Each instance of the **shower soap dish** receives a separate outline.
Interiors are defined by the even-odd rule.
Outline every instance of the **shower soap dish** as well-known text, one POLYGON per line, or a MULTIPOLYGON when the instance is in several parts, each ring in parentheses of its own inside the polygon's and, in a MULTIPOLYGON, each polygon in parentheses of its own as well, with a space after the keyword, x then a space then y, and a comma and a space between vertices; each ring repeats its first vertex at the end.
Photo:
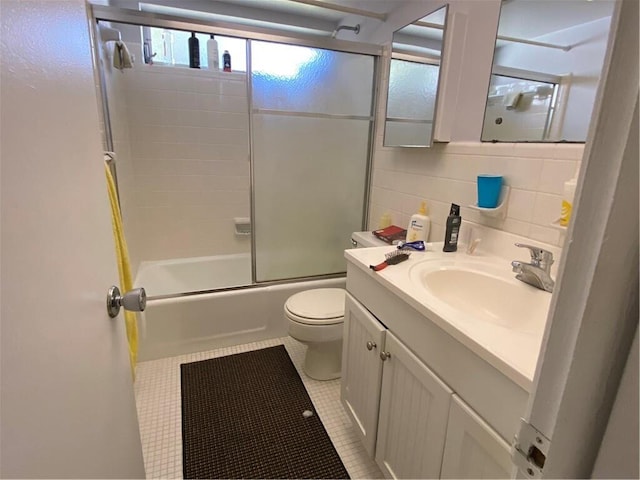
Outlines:
POLYGON ((251 222, 250 218, 246 217, 234 217, 235 231, 235 235, 240 236, 247 236, 251 235, 251 222))

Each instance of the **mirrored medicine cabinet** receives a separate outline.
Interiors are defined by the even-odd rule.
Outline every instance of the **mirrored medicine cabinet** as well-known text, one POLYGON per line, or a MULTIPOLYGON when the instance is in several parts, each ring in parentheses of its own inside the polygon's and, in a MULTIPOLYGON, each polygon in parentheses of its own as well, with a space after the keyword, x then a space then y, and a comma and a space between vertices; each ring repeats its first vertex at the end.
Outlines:
POLYGON ((555 0, 511 0, 502 2, 491 76, 482 132, 482 141, 505 142, 585 142, 602 70, 615 0, 579 1, 555 0))
POLYGON ((440 66, 444 43, 448 6, 445 6, 394 32, 393 36, 389 75, 383 145, 397 147, 430 147, 432 143, 432 134, 436 111, 436 104, 440 80, 440 66))

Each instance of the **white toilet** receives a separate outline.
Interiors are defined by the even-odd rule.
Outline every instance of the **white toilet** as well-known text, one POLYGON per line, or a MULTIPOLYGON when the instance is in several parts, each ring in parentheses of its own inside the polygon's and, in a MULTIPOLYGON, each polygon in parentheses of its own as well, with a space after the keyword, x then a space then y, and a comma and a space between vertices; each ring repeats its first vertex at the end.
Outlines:
MULTIPOLYGON (((329 380, 341 377, 342 342, 344 317, 345 290, 340 288, 319 288, 296 293, 287 300, 284 307, 284 311, 289 323, 289 335, 307 346, 303 369, 307 376, 317 380, 329 380)), ((355 232, 352 237, 353 246, 364 247, 387 245, 373 236, 370 232, 355 232)))

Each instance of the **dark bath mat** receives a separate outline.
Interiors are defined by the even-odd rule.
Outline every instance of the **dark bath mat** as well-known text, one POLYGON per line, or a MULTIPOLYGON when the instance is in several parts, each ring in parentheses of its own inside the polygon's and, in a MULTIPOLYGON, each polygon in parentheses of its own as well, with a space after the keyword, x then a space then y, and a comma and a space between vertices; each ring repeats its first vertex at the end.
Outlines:
POLYGON ((183 446, 183 474, 185 479, 220 478, 350 478, 318 416, 302 382, 283 345, 273 347, 181 365, 182 426, 183 446), (309 417, 302 416, 305 409, 314 413, 309 417))

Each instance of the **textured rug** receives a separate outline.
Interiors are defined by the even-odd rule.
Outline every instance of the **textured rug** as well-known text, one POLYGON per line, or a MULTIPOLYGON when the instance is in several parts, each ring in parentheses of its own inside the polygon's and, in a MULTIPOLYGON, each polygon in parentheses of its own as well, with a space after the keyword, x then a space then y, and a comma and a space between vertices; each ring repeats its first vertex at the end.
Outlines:
POLYGON ((315 410, 311 400, 283 345, 181 365, 182 428, 183 444, 183 474, 185 479, 208 478, 350 478, 315 410))

